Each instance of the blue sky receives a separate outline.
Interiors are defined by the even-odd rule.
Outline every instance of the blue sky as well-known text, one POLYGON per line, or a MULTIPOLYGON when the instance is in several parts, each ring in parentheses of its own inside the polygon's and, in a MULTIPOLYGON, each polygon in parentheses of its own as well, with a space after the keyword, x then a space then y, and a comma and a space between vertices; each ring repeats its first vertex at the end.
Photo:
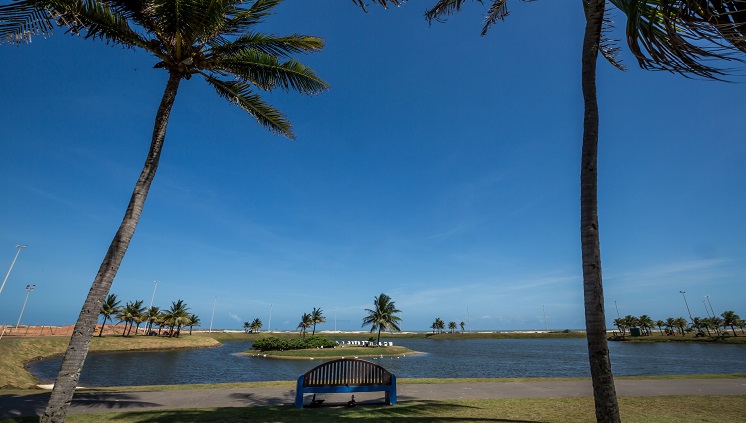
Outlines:
MULTIPOLYGON (((579 167, 583 109, 580 85, 580 50, 584 25, 580 1, 572 7, 552 1, 511 4, 511 16, 480 38, 482 7, 476 2, 446 23, 429 26, 422 16, 426 3, 419 2, 386 11, 372 6, 366 15, 350 2, 326 0, 311 2, 287 1, 262 28, 265 32, 314 34, 327 40, 323 52, 300 58, 331 84, 332 90, 314 97, 278 92, 264 96, 293 120, 297 142, 272 135, 217 95, 198 77, 182 83, 170 120, 162 161, 136 233, 111 290, 123 300, 151 300, 155 280, 160 280, 153 305, 165 307, 182 298, 208 327, 216 300, 213 328, 236 328, 257 316, 274 329, 295 329, 302 313, 321 306, 328 320, 322 328, 359 330, 364 310, 381 291, 390 295, 402 311, 402 330, 426 330, 436 316, 448 322, 470 321, 472 330, 544 329, 543 306, 550 330, 584 327, 579 234, 579 167)), ((26 244, 0 297, 0 322, 16 323, 28 283, 36 284, 22 319, 29 324, 72 324, 123 214, 148 149, 154 116, 167 76, 149 55, 57 33, 49 39, 37 38, 29 45, 0 47, 0 122, 3 128, 0 227, 0 272, 7 273, 18 243, 26 244)), ((600 112, 599 203, 606 306, 609 325, 616 314, 651 315, 655 320, 687 315, 682 289, 695 316, 706 316, 702 299, 708 294, 716 313, 732 309, 746 318, 745 144, 743 138, 746 86, 688 79, 666 73, 641 71, 622 45, 628 72, 620 72, 600 59, 598 77, 600 112)), ((612 15, 622 28, 622 14, 612 15)))

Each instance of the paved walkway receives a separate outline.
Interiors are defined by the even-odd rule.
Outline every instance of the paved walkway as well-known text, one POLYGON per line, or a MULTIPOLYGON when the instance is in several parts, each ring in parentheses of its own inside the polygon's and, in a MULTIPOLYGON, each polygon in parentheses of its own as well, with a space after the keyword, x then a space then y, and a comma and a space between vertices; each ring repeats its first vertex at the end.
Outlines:
MULTIPOLYGON (((86 393, 76 394, 69 413, 101 413, 119 411, 138 411, 164 409, 288 405, 294 404, 294 389, 276 388, 237 388, 233 389, 210 389, 154 392, 86 393)), ((592 388, 590 380, 577 381, 556 381, 432 384, 398 384, 398 401, 464 399, 519 398, 592 397, 592 388)), ((670 380, 615 380, 618 396, 746 395, 746 379, 690 379, 670 380)), ((0 395, 0 418, 42 415, 49 393, 22 396, 14 395, 0 395)), ((355 393, 357 402, 382 402, 383 393, 355 393)), ((318 395, 326 400, 325 404, 346 403, 349 399, 349 394, 318 395)))

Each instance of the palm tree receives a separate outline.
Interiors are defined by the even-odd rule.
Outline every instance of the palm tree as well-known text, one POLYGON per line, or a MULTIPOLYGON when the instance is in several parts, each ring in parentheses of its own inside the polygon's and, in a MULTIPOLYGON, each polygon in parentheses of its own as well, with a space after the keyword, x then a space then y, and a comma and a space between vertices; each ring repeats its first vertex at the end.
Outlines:
POLYGON ((666 323, 662 320, 657 320, 655 323, 656 326, 658 327, 661 334, 661 335, 663 334, 662 327, 666 325, 666 323))
POLYGON ((104 320, 101 329, 99 333, 99 337, 101 337, 104 331, 107 319, 111 320, 112 316, 117 312, 119 307, 120 301, 117 300, 117 294, 109 294, 106 299, 106 300, 102 305, 100 311, 100 315, 104 315, 104 320))
POLYGON ((378 331, 377 343, 380 343, 380 335, 382 330, 390 330, 400 331, 399 323, 402 319, 395 314, 402 312, 395 307, 395 303, 388 295, 381 293, 378 297, 374 297, 374 305, 372 309, 364 309, 369 314, 363 320, 362 327, 371 325, 370 332, 378 331))
POLYGON ((460 322, 461 331, 464 332, 465 330, 465 322, 461 321, 463 322, 460 322))
POLYGON ((142 307, 142 301, 136 301, 134 302, 127 302, 125 306, 119 309, 116 315, 117 319, 121 322, 125 322, 125 326, 123 331, 122 336, 129 336, 133 325, 137 322, 140 318, 141 311, 144 311, 142 307))
MULTIPOLYGON (((597 171, 599 115, 596 88, 596 64, 599 52, 616 67, 623 69, 614 57, 615 48, 610 48, 602 36, 605 16, 606 0, 582 0, 586 21, 581 60, 581 74, 584 103, 584 124, 581 154, 581 249, 587 341, 590 367, 593 385, 597 422, 620 422, 619 411, 611 368, 606 330, 600 251, 597 191, 597 171)), ((662 46, 670 51, 670 55, 654 56, 651 61, 664 63, 663 68, 684 74, 690 73, 711 78, 720 75, 719 71, 702 63, 702 59, 727 58, 727 54, 717 49, 702 53, 698 40, 717 40, 721 35, 732 42, 734 46, 744 44, 743 30, 744 14, 742 8, 737 7, 739 0, 705 0, 685 2, 693 10, 698 10, 703 2, 722 6, 722 2, 734 7, 727 11, 732 14, 733 9, 740 10, 739 16, 728 19, 726 28, 709 34, 704 30, 710 28, 711 14, 703 16, 700 26, 683 34, 677 25, 672 25, 670 17, 680 15, 674 13, 674 8, 682 2, 678 0, 608 0, 628 15, 628 42, 632 48, 631 32, 643 28, 654 29, 643 37, 643 43, 648 50, 655 52, 662 46), (672 10, 655 9, 655 4, 668 2, 672 4, 672 10), (647 42, 655 37, 655 44, 647 42)), ((445 16, 459 11, 466 0, 436 0, 435 6, 426 12, 426 17, 429 21, 440 20, 445 16)), ((483 36, 494 23, 507 17, 507 0, 492 0, 484 20, 483 36)), ((399 6, 400 0, 372 0, 385 7, 389 3, 399 6)), ((363 8, 363 0, 352 0, 363 8)))
POLYGON ((146 333, 149 335, 152 330, 153 325, 156 321, 160 313, 160 308, 155 306, 151 306, 149 310, 147 312, 147 318, 146 333))
POLYGON ((252 322, 251 324, 251 328, 253 332, 257 332, 263 327, 263 323, 262 322, 259 318, 255 318, 252 322))
POLYGON ((190 314, 189 316, 188 325, 190 329, 189 334, 190 335, 192 335, 192 330, 194 326, 200 327, 201 322, 199 318, 196 314, 190 314))
POLYGON ((628 326, 626 320, 622 318, 616 318, 618 319, 614 319, 614 324, 621 332, 623 337, 624 337, 626 333, 626 329, 628 326))
POLYGON ((733 336, 737 336, 735 330, 735 326, 739 325, 740 317, 733 311, 726 311, 721 314, 723 319, 722 324, 723 327, 730 326, 733 332, 733 336))
POLYGON ((639 323, 641 327, 644 331, 646 335, 650 336, 651 334, 651 330, 655 325, 655 323, 650 316, 646 315, 641 315, 638 319, 639 323))
POLYGON ((249 322, 247 321, 243 323, 243 327, 245 331, 245 333, 249 333, 249 330, 251 326, 249 322))
POLYGON ((676 322, 677 323, 675 318, 670 317, 666 319, 666 324, 667 328, 672 332, 670 333, 674 333, 673 330, 676 326, 676 322))
POLYGON ((326 322, 326 318, 322 315, 323 310, 319 308, 313 308, 311 315, 312 320, 313 324, 313 328, 312 335, 315 335, 315 331, 317 323, 324 323, 326 322))
POLYGON ((245 110, 263 126, 272 132, 294 138, 290 123, 284 115, 263 101, 253 89, 271 91, 275 89, 292 90, 308 94, 317 94, 329 88, 310 68, 290 57, 294 54, 318 51, 323 47, 322 39, 302 35, 276 36, 261 34, 254 29, 282 0, 208 0, 175 1, 171 0, 19 0, 0 6, 0 42, 28 42, 33 34, 50 34, 55 24, 65 26, 69 33, 92 39, 104 39, 107 43, 146 50, 156 58, 155 68, 166 70, 169 76, 156 116, 150 150, 121 224, 105 256, 80 313, 42 422, 63 421, 84 363, 99 311, 110 288, 133 236, 158 166, 171 110, 181 81, 199 74, 222 97, 245 110))
POLYGON ((164 320, 169 326, 169 337, 178 336, 181 328, 183 326, 188 322, 189 318, 188 308, 183 300, 180 299, 172 303, 171 307, 166 311, 164 313, 164 320))
POLYGON ((305 334, 308 328, 310 328, 313 324, 313 319, 311 314, 307 313, 303 313, 301 320, 297 327, 298 328, 300 329, 300 333, 303 338, 305 338, 305 334))
POLYGON ((682 317, 681 317, 674 319, 674 324, 679 330, 679 331, 683 337, 685 335, 685 331, 684 330, 688 325, 688 323, 686 319, 682 317))
POLYGON ((441 319, 438 316, 435 321, 436 328, 438 329, 438 333, 442 333, 442 330, 445 329, 445 322, 441 319))
POLYGON ((454 333, 458 326, 455 321, 451 321, 450 323, 449 321, 448 327, 452 334, 453 333, 454 333))

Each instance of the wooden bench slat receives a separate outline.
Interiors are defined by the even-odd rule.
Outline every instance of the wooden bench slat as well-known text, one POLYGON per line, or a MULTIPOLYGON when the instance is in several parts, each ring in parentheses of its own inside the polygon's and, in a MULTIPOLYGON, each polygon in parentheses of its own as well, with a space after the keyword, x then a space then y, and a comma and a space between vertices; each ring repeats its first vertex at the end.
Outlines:
POLYGON ((396 404, 396 377, 380 365, 359 359, 339 359, 323 363, 298 377, 296 396, 296 407, 303 407, 303 393, 323 393, 368 392, 381 391, 385 392, 386 404, 396 404))

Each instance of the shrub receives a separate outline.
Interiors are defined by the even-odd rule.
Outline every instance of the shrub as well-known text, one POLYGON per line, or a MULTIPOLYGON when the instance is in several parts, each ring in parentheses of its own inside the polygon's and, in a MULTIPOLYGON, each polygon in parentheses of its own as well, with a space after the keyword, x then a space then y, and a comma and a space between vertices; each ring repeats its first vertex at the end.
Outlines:
POLYGON ((306 339, 299 338, 287 339, 282 339, 275 337, 270 337, 254 341, 252 345, 252 349, 263 351, 290 350, 313 348, 318 348, 322 347, 327 348, 331 348, 336 346, 336 342, 320 336, 310 336, 306 339))

